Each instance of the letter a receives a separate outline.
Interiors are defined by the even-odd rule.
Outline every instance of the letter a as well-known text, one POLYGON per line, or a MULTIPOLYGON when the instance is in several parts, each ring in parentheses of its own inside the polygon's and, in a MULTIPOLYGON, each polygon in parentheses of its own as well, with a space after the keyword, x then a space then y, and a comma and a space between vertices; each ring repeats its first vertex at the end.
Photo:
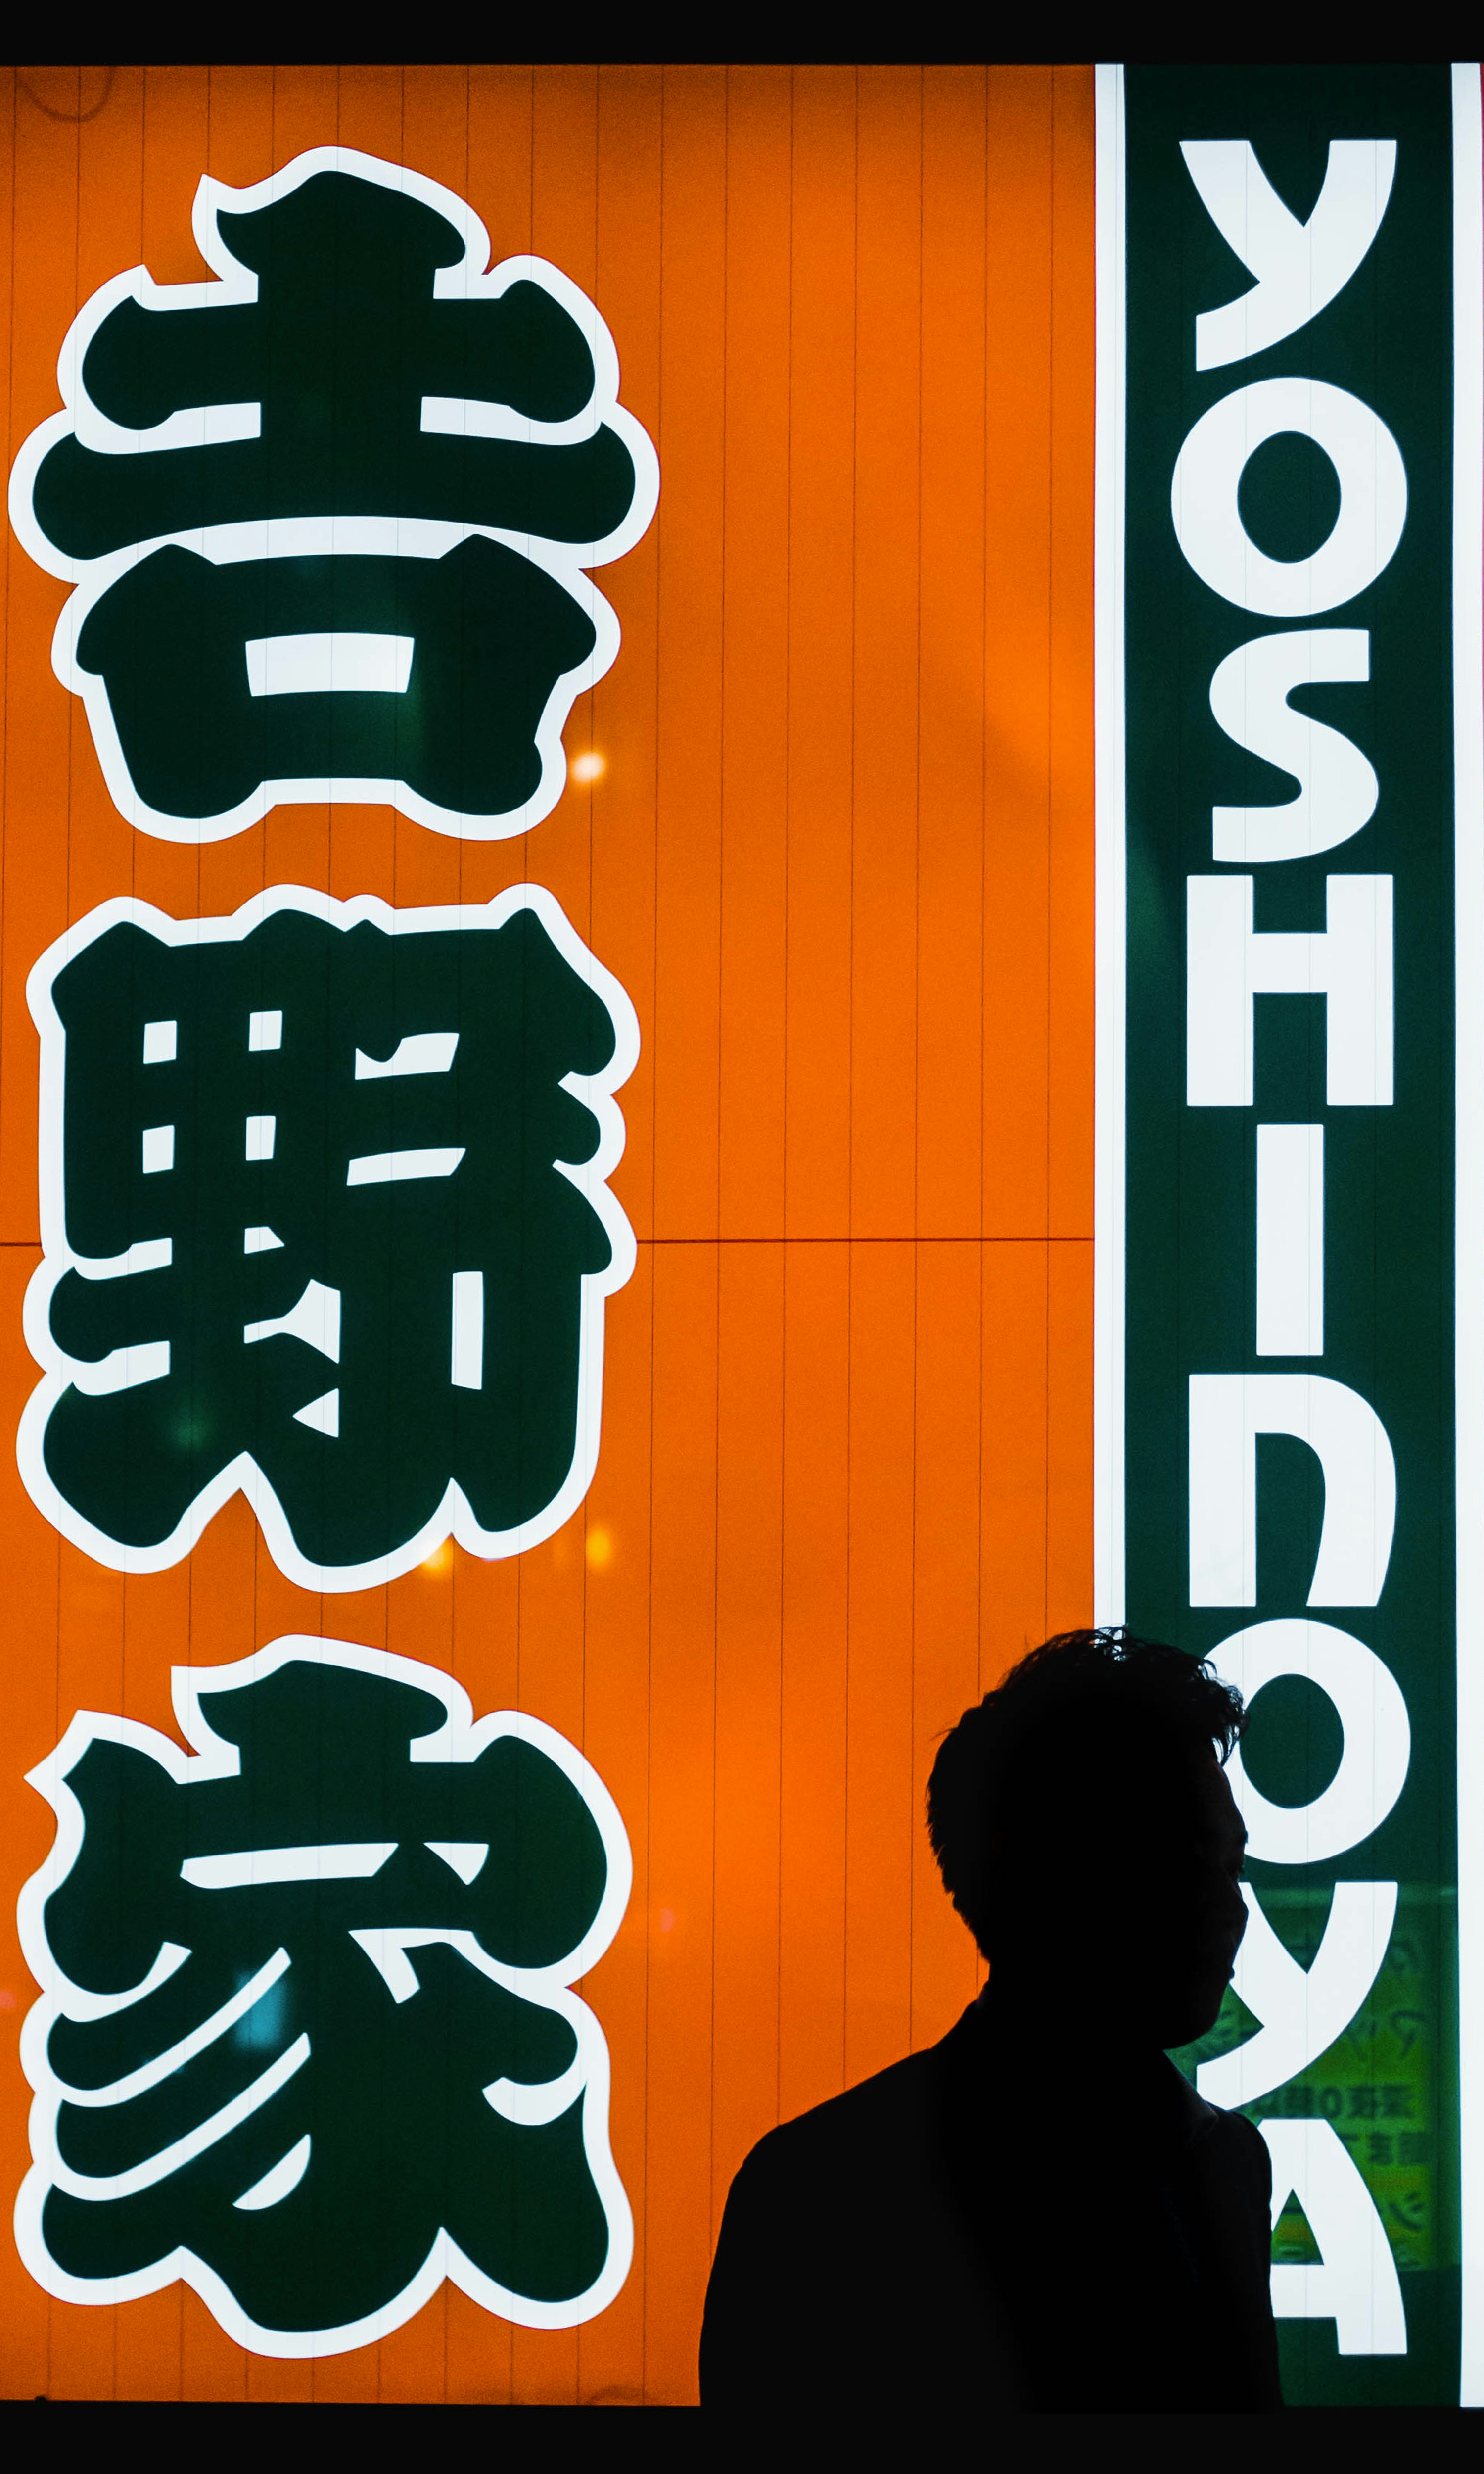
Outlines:
POLYGON ((1356 2165, 1330 2123, 1324 2119, 1266 2120, 1259 2125, 1273 2159, 1272 2221, 1275 2227, 1290 2194, 1298 2198, 1323 2257, 1317 2266, 1279 2265, 1272 2269, 1273 2305, 1276 2316, 1334 2319, 1339 2355, 1393 2355, 1406 2352, 1406 2327, 1399 2276, 1382 2222, 1356 2165))

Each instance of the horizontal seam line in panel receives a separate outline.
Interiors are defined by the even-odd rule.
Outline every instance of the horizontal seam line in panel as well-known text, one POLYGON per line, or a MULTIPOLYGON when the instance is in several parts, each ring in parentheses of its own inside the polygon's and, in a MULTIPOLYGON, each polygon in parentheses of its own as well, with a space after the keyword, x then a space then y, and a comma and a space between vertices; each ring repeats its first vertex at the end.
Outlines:
POLYGON ((635 1242, 641 1246, 684 1246, 710 1247, 720 1245, 962 1245, 966 1246, 1007 1245, 1093 1245, 1092 1234, 1071 1236, 1031 1232, 1023 1234, 985 1236, 971 1235, 936 1236, 835 1234, 786 1236, 775 1235, 717 1236, 637 1236, 635 1242))

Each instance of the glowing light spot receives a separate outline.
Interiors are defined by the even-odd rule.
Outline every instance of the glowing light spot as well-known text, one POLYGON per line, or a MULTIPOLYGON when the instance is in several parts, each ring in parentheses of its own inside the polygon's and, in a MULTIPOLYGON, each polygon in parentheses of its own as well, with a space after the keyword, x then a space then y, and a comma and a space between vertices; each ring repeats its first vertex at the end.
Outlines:
POLYGON ((452 1541, 446 1539, 432 1554, 423 1559, 420 1568, 426 1573, 435 1577, 442 1576, 450 1569, 452 1562, 452 1541))
POLYGON ((598 1570, 606 1568, 612 1561, 613 1545, 610 1532, 604 1526, 595 1526, 587 1532, 586 1546, 586 1560, 589 1567, 598 1570))
POLYGON ((659 1931, 666 1934, 673 1929, 676 1920, 675 1911, 668 1907, 661 1907, 658 1913, 659 1931))
POLYGON ((594 783, 606 772, 606 759, 596 751, 587 751, 576 757, 572 762, 570 770, 573 780, 581 784, 594 783))

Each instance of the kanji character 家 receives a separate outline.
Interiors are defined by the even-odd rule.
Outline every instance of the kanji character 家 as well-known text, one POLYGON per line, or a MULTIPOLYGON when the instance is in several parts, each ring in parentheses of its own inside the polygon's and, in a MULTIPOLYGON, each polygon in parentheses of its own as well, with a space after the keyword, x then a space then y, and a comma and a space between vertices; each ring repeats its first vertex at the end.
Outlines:
POLYGON ((176 921, 127 898, 103 905, 58 942, 32 972, 30 999, 42 1036, 40 1183, 44 1259, 27 1294, 27 1341, 46 1373, 22 1418, 18 1460, 33 1500, 87 1554, 119 1569, 157 1570, 180 1560, 234 1490, 248 1494, 279 1567, 306 1587, 351 1589, 405 1572, 449 1536, 484 1557, 513 1553, 552 1533, 583 1498, 597 1456, 605 1298, 631 1272, 634 1241, 605 1179, 623 1149, 614 1093, 638 1054, 633 1007, 544 891, 523 885, 480 908, 394 911, 369 896, 343 905, 299 887, 275 887, 230 918, 176 921))
POLYGON ((12 519, 32 556, 77 586, 56 632, 53 666, 84 702, 110 793, 132 822, 172 839, 215 839, 258 820, 276 800, 385 798, 436 830, 486 837, 523 832, 551 811, 565 782, 561 732, 574 696, 611 665, 618 623, 586 571, 624 553, 644 532, 656 504, 658 470, 646 432, 617 401, 618 363, 606 325, 579 289, 543 259, 515 256, 488 271, 489 234, 463 201, 426 177, 348 150, 320 148, 242 192, 203 178, 195 202, 195 236, 216 280, 159 287, 141 267, 111 279, 85 304, 62 348, 63 411, 40 425, 22 449, 12 480, 12 519))
POLYGON ((423 1663, 342 1642, 291 1637, 232 1666, 175 1671, 176 1716, 192 1750, 127 1719, 82 1712, 31 1781, 58 1811, 57 1842, 21 1899, 22 1943, 43 1991, 23 2031, 36 2162, 16 2209, 25 2264, 50 2293, 73 2302, 111 2304, 185 2279, 236 2341, 275 2356, 323 2355, 371 2341, 407 2320, 446 2277, 487 2309, 530 2326, 570 2326, 601 2312, 622 2284, 632 2249, 631 2215, 608 2147, 608 2053, 599 2022, 569 1986, 606 1949, 625 1910, 633 1867, 618 1809, 584 1758, 549 1726, 509 1710, 477 1720, 461 1686, 423 1663))

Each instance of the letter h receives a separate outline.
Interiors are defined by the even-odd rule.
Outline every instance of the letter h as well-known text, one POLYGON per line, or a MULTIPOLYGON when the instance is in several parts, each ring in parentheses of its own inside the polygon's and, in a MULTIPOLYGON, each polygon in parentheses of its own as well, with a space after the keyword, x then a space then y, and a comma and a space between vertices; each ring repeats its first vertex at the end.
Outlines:
POLYGON ((1253 876, 1191 876, 1187 881, 1187 1104, 1194 1106, 1251 1106, 1254 1095, 1254 997, 1259 993, 1323 994, 1327 1001, 1327 1099, 1329 1105, 1390 1106, 1393 1096, 1392 877, 1346 874, 1327 877, 1327 929, 1323 934, 1255 933, 1253 876))

